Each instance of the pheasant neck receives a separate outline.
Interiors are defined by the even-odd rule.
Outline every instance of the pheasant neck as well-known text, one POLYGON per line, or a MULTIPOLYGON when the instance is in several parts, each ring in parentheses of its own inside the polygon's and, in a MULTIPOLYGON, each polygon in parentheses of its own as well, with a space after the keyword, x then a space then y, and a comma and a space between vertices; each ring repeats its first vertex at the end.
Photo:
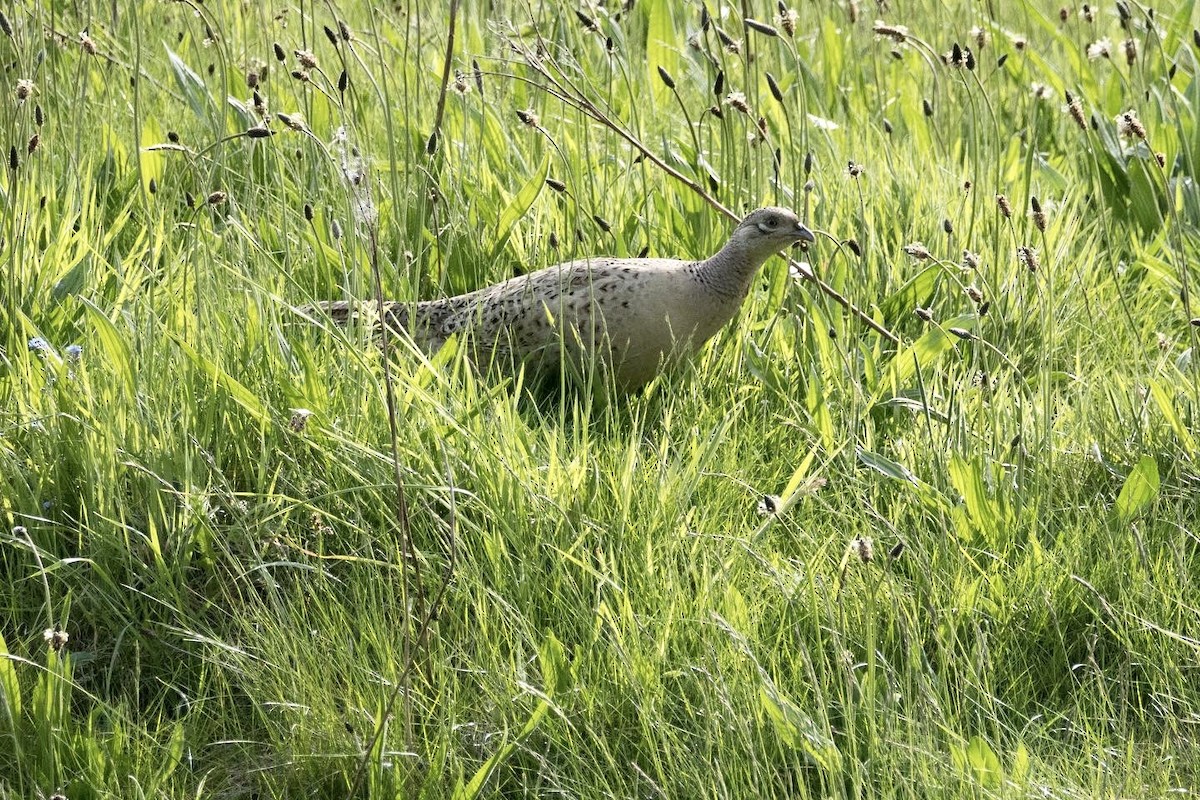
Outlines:
POLYGON ((693 265, 692 270, 697 281, 717 294, 739 300, 745 297, 754 276, 771 253, 758 251, 739 242, 731 241, 715 254, 706 260, 693 265))

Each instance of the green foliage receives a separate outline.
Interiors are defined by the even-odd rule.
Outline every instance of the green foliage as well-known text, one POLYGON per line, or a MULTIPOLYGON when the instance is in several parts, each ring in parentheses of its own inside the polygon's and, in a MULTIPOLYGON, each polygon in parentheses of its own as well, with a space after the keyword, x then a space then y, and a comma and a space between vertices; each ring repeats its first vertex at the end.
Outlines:
POLYGON ((460 2, 443 104, 448 4, 139 3, 18 3, 4 10, 0 265, 0 798, 15 797, 1043 797, 1153 797, 1196 786, 1198 587, 1199 241, 1200 87, 1195 0, 1083 7, 921 0, 851 17, 848 4, 750 2, 581 4, 460 2), (395 337, 386 363, 365 328, 337 329, 299 307, 313 300, 372 297, 375 265, 385 294, 407 300, 465 291, 563 260, 600 253, 701 258, 719 247, 731 227, 709 200, 739 212, 768 202, 795 207, 819 234, 796 278, 780 260, 765 267, 738 319, 692 362, 631 397, 610 397, 600 385, 539 388, 474 372, 455 343, 429 358, 395 337), (808 269, 859 311, 802 277, 808 269))

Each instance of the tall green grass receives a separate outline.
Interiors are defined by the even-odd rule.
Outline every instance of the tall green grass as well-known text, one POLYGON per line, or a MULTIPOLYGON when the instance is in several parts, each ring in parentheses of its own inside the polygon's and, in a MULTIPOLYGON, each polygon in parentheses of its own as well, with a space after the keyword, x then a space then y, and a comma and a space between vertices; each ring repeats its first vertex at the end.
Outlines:
POLYGON ((1143 797, 1195 790, 1199 778, 1197 413, 1200 40, 1195 3, 1070 5, 1019 3, 796 4, 794 19, 768 3, 460 3, 452 30, 445 3, 396 4, 370 13, 353 4, 19 2, 4 11, 0 265, 0 797, 497 796, 644 797, 1143 797), (587 253, 700 258, 721 246, 733 214, 770 202, 797 208, 821 235, 799 258, 825 288, 778 260, 766 267, 741 316, 696 359, 635 396, 598 403, 574 387, 547 394, 473 372, 452 345, 430 360, 396 339, 385 362, 365 330, 335 330, 294 310, 313 300, 349 298, 446 296, 587 253))

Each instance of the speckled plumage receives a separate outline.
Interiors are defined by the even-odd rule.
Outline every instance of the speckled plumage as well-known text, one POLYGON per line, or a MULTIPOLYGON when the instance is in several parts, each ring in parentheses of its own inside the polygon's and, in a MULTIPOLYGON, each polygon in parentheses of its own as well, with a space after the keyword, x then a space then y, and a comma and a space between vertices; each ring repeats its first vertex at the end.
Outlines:
MULTIPOLYGON (((463 295, 422 302, 385 302, 383 320, 392 330, 405 330, 424 351, 434 353, 455 333, 468 338, 471 357, 479 366, 527 364, 546 372, 565 366, 577 368, 594 356, 612 368, 616 386, 629 391, 650 381, 665 362, 694 352, 737 313, 760 266, 775 252, 798 241, 813 241, 812 233, 787 209, 771 207, 752 212, 735 229, 729 241, 718 253, 703 261, 594 257, 565 262, 463 295)), ((373 303, 339 301, 317 305, 342 325, 356 317, 359 309, 375 308, 373 303)))

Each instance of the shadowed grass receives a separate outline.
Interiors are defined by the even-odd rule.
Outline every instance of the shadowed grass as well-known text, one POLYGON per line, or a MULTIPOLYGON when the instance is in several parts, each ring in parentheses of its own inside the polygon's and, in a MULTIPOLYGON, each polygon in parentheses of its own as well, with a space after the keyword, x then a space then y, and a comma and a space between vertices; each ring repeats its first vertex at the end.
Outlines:
POLYGON ((1194 3, 1058 10, 1034 4, 913 3, 882 18, 808 3, 782 19, 773 3, 538 5, 461 3, 439 136, 429 148, 448 45, 446 12, 430 2, 366 13, 347 5, 21 3, 4 11, 0 264, 0 796, 365 796, 782 797, 1152 797, 1196 786, 1198 526, 1196 314, 1198 52, 1194 3), (374 263, 390 298, 453 294, 587 253, 703 258, 729 233, 711 202, 739 212, 772 202, 797 208, 824 237, 796 257, 900 341, 895 345, 778 259, 768 264, 740 316, 698 358, 632 397, 598 403, 587 388, 544 393, 476 375, 451 346, 429 360, 393 341, 396 459, 412 522, 399 523, 383 363, 367 332, 315 325, 293 309, 317 299, 370 298, 374 263))

